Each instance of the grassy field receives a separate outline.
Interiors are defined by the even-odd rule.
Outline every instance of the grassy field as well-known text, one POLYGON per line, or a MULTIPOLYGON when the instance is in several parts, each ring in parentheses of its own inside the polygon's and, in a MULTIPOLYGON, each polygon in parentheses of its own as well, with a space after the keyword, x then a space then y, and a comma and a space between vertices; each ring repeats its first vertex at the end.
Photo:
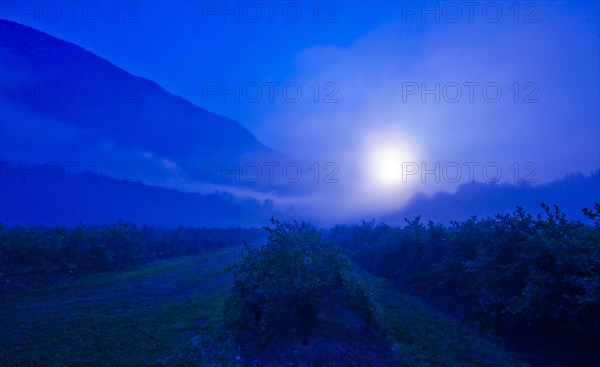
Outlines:
POLYGON ((225 271, 226 260, 223 252, 198 255, 130 270, 93 276, 73 283, 34 290, 0 300, 0 365, 45 366, 129 366, 150 364, 188 340, 198 331, 220 317, 220 310, 229 290, 231 278, 225 271))
MULTIPOLYGON (((209 254, 205 254, 149 265, 134 269, 93 276, 67 284, 37 289, 0 299, 0 366, 143 366, 160 365, 163 358, 171 355, 204 330, 208 330, 222 321, 222 306, 231 288, 231 276, 225 272, 225 266, 232 258, 228 253, 240 250, 236 248, 209 254)), ((412 298, 394 292, 383 283, 373 281, 375 294, 380 305, 380 317, 391 337, 394 353, 398 358, 398 366, 491 366, 521 366, 503 351, 472 331, 466 329, 454 320, 445 317, 412 298)))
POLYGON ((382 280, 372 280, 375 297, 380 308, 380 322, 384 327, 393 340, 393 352, 400 365, 415 367, 429 367, 433 366, 454 367, 460 366, 465 367, 487 366, 492 367, 524 367, 528 365, 519 361, 515 355, 498 346, 474 330, 463 325, 457 321, 441 314, 413 297, 398 293, 392 289, 382 280))

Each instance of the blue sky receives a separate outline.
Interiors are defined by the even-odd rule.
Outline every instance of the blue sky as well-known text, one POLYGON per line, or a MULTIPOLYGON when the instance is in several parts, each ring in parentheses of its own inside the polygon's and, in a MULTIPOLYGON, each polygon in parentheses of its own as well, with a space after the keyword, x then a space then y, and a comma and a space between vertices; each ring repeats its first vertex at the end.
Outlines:
POLYGON ((205 109, 236 119, 266 144, 302 161, 335 162, 340 166, 340 184, 323 192, 327 197, 361 193, 375 206, 401 204, 417 191, 453 190, 457 183, 421 175, 423 169, 462 168, 460 183, 468 180, 467 167, 474 167, 475 179, 485 180, 501 169, 500 181, 509 182, 529 177, 543 183, 576 171, 589 172, 600 167, 599 2, 478 2, 472 9, 464 2, 347 1, 343 2, 219 2, 186 1, 80 2, 72 9, 54 7, 57 2, 5 2, 0 10, 0 17, 18 21, 79 45, 134 74, 154 80, 170 92, 183 96, 205 109), (394 169, 402 162, 413 162, 403 168, 419 171, 409 177, 399 177, 394 169), (233 89, 238 83, 239 101, 231 94, 223 94, 224 88, 233 89), (378 196, 369 197, 375 187, 378 196), (303 96, 296 99, 298 87, 303 96))

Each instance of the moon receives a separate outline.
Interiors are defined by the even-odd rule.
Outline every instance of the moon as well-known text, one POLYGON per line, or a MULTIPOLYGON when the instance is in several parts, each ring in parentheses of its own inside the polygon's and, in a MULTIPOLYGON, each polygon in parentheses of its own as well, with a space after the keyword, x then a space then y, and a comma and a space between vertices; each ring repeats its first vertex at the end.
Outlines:
POLYGON ((367 150, 366 169, 367 178, 371 186, 382 189, 397 189, 407 184, 407 179, 403 174, 403 169, 408 162, 414 162, 415 157, 410 147, 399 140, 388 140, 372 144, 367 150))

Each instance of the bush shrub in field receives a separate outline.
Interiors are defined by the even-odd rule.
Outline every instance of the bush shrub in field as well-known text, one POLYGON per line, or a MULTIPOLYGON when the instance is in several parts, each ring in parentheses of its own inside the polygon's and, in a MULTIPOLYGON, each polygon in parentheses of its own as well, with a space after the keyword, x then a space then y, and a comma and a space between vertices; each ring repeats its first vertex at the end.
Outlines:
POLYGON ((331 232, 332 239, 343 247, 347 248, 352 258, 369 270, 394 282, 412 293, 430 299, 443 299, 454 305, 460 305, 462 312, 478 317, 481 322, 494 330, 523 332, 527 330, 593 337, 600 337, 600 232, 600 205, 596 204, 593 210, 584 210, 585 214, 595 222, 593 226, 570 220, 556 207, 552 208, 543 204, 544 212, 534 217, 519 208, 512 214, 483 219, 475 218, 445 226, 430 223, 423 225, 418 218, 402 228, 365 222, 360 226, 337 226, 331 232))
POLYGON ((302 339, 304 344, 308 344, 310 333, 316 328, 319 314, 326 309, 350 309, 358 312, 369 326, 374 318, 373 306, 370 299, 353 276, 348 259, 337 246, 323 240, 319 232, 309 224, 283 223, 273 220, 274 228, 267 228, 270 237, 263 246, 254 250, 248 249, 241 262, 231 268, 234 278, 234 292, 228 304, 230 310, 237 312, 236 323, 243 337, 267 344, 275 338, 292 339, 297 337, 302 339))

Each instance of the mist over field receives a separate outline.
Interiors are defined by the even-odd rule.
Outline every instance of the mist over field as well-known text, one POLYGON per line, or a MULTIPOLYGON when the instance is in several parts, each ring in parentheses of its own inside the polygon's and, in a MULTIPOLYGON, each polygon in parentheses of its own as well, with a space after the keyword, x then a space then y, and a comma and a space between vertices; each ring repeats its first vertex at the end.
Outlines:
POLYGON ((600 3, 596 1, 174 1, 3 1, 0 5, 0 319, 0 365, 108 365, 297 366, 592 366, 599 362, 600 262, 600 3), (41 318, 45 308, 52 310, 48 319, 41 318), (68 335, 59 332, 59 319, 68 335))

